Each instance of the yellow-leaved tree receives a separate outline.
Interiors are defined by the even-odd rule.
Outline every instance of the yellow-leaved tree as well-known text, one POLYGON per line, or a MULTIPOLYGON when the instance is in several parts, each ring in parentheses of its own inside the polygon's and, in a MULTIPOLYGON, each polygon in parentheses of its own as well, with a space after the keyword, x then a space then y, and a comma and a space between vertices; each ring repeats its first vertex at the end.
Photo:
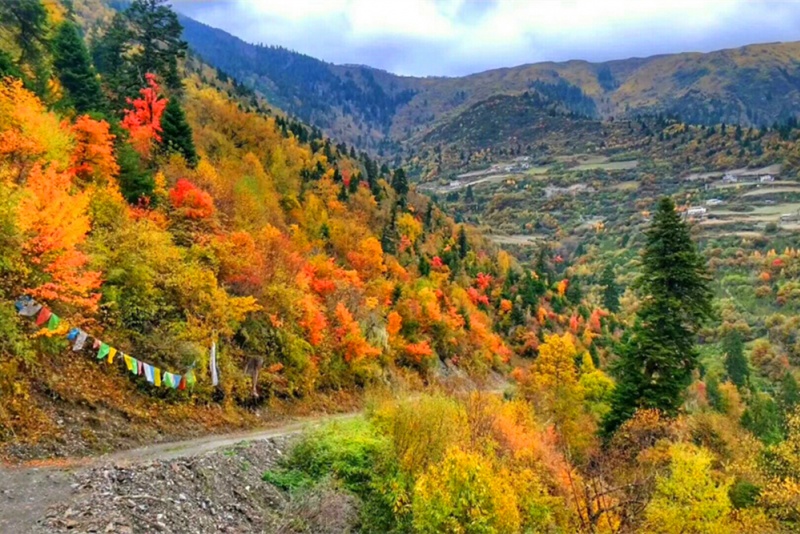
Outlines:
POLYGON ((730 480, 716 480, 712 472, 713 455, 707 449, 684 443, 678 443, 670 446, 670 474, 658 478, 654 495, 646 510, 643 531, 657 534, 682 534, 686 533, 707 534, 724 534, 732 531, 729 516, 731 505, 728 495, 728 490, 731 484, 730 480))

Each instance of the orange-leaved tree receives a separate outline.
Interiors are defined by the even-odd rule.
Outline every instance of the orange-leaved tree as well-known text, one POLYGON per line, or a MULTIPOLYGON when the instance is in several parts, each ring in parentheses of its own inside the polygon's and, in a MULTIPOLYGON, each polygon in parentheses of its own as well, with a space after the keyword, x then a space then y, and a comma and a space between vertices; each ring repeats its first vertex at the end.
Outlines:
POLYGON ((87 115, 83 115, 77 119, 70 129, 75 139, 75 145, 71 158, 71 167, 77 178, 82 182, 87 183, 95 181, 106 183, 120 172, 113 150, 114 135, 110 133, 109 124, 104 121, 97 121, 87 115))
POLYGON ((19 227, 25 238, 22 248, 29 270, 27 291, 34 297, 48 301, 59 301, 85 313, 95 312, 100 296, 96 291, 101 285, 101 273, 87 268, 88 258, 79 248, 85 242, 90 225, 87 209, 90 200, 87 192, 71 193, 72 182, 70 173, 58 171, 51 166, 44 170, 38 163, 32 170, 23 191, 23 196, 18 206, 17 217, 19 227))
POLYGON ((343 303, 339 302, 335 308, 336 326, 335 331, 340 350, 342 351, 345 361, 352 362, 358 361, 363 359, 380 355, 381 351, 368 343, 363 334, 359 324, 353 317, 351 313, 343 303))
POLYGON ((148 86, 140 90, 140 98, 134 99, 128 99, 128 103, 134 107, 126 111, 121 125, 130 133, 130 143, 143 158, 150 158, 154 144, 161 141, 161 119, 168 101, 159 97, 159 87, 155 75, 148 73, 146 77, 148 86))

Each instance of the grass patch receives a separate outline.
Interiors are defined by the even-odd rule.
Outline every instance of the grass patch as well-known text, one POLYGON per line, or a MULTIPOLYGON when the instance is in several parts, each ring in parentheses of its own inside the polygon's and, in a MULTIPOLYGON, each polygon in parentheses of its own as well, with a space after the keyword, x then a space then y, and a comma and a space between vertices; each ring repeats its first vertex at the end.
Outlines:
POLYGON ((311 477, 300 471, 294 470, 278 469, 276 470, 269 470, 263 473, 262 478, 264 481, 284 491, 292 492, 309 489, 315 485, 315 481, 311 477))

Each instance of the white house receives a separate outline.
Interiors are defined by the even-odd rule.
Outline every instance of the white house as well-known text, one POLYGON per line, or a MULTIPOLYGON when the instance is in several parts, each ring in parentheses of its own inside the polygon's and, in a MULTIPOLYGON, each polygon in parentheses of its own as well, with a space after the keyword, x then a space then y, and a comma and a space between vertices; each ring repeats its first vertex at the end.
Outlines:
POLYGON ((726 173, 723 177, 722 182, 725 183, 736 183, 738 182, 738 178, 734 175, 730 173, 726 173))
POLYGON ((759 182, 762 183, 771 183, 775 181, 774 177, 770 175, 764 175, 759 177, 759 182))
POLYGON ((704 207, 692 207, 687 209, 685 213, 686 217, 693 218, 704 218, 707 213, 707 209, 704 207))
POLYGON ((717 206, 725 203, 724 202, 724 201, 720 199, 714 198, 706 201, 706 206, 717 206))

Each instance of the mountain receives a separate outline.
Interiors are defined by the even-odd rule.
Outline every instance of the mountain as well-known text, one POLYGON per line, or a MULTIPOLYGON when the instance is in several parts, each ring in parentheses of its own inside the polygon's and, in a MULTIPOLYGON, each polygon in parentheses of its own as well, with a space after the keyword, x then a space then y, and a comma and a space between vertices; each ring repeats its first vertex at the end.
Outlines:
POLYGON ((390 150, 413 139, 421 139, 440 122, 498 94, 517 95, 534 89, 574 112, 603 119, 660 113, 675 115, 688 122, 704 124, 735 123, 758 126, 788 119, 800 103, 800 42, 759 44, 708 53, 682 53, 595 63, 583 61, 546 62, 492 70, 463 77, 403 77, 370 67, 335 65, 279 47, 255 45, 183 16, 184 37, 195 51, 212 64, 259 91, 288 112, 318 126, 335 138, 365 148, 390 150))
POLYGON ((193 50, 221 70, 262 93, 277 106, 323 129, 335 138, 366 147, 378 147, 390 139, 389 130, 400 107, 408 103, 415 94, 406 79, 369 67, 332 65, 311 57, 278 47, 251 45, 225 32, 182 16, 180 20, 184 28, 184 37, 193 50))

